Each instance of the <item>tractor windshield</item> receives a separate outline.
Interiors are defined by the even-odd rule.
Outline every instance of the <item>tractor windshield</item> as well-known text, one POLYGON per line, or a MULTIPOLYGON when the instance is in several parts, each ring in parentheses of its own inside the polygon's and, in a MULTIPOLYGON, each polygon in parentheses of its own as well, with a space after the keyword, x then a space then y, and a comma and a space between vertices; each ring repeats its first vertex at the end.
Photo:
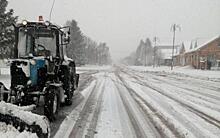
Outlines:
POLYGON ((30 29, 31 30, 27 30, 23 31, 22 28, 19 32, 18 43, 18 56, 21 57, 25 57, 30 55, 31 54, 35 56, 56 56, 56 37, 55 32, 46 30, 34 30, 34 31, 30 29))

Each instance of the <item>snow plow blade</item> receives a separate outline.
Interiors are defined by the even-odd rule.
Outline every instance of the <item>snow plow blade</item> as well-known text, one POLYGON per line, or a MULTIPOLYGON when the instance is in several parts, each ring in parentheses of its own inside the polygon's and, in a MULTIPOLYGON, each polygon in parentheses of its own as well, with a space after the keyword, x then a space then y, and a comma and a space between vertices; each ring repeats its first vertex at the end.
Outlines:
POLYGON ((40 138, 46 138, 50 137, 50 128, 48 119, 44 116, 38 115, 31 112, 24 110, 27 108, 22 108, 18 106, 8 103, 3 102, 5 101, 1 101, 0 104, 0 122, 3 122, 7 124, 7 125, 11 125, 16 128, 19 132, 23 132, 24 130, 28 131, 32 133, 36 133, 36 135, 40 138))

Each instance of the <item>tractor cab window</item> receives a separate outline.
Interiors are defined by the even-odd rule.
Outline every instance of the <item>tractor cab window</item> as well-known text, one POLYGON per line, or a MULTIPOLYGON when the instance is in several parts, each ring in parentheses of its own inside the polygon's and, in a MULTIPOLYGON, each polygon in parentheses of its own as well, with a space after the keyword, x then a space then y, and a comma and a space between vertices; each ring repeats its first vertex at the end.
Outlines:
POLYGON ((18 56, 20 57, 24 57, 32 55, 37 56, 51 56, 55 57, 56 55, 56 35, 54 31, 43 29, 45 30, 32 30, 34 29, 24 30, 22 27, 19 31, 18 42, 18 56))
POLYGON ((18 56, 20 57, 27 56, 26 53, 26 48, 27 40, 27 36, 24 31, 20 31, 19 33, 18 42, 18 56))
POLYGON ((56 56, 56 39, 55 35, 52 37, 44 37, 42 36, 36 37, 34 43, 35 41, 34 46, 35 44, 34 49, 34 54, 37 56, 50 56, 50 55, 54 57, 56 56))

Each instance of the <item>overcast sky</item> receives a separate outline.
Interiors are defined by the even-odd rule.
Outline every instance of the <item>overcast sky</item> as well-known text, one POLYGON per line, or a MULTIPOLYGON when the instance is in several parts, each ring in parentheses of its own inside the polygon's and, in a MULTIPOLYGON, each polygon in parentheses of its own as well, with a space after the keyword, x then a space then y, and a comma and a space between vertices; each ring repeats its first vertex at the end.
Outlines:
MULTIPOLYGON (((53 11, 52 20, 55 23, 63 25, 67 20, 74 19, 77 21, 83 33, 98 42, 106 42, 110 48, 113 59, 117 59, 129 55, 129 53, 135 50, 141 39, 145 40, 148 36, 151 40, 155 36, 159 37, 161 43, 171 44, 172 34, 170 30, 171 24, 175 23, 180 24, 182 31, 177 33, 177 42, 189 40, 197 38, 203 38, 208 39, 220 34, 220 0, 56 0, 53 11)), ((15 11, 15 15, 18 15, 20 20, 24 19, 31 20, 37 20, 39 15, 43 15, 46 20, 48 19, 53 0, 9 0, 9 8, 13 8, 15 11)))

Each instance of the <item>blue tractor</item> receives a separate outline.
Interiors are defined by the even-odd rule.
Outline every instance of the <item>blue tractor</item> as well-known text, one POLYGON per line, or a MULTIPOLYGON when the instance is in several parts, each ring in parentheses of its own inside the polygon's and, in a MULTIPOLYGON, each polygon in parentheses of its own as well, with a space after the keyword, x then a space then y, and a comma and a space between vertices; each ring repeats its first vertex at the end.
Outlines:
POLYGON ((10 59, 10 63, 11 83, 10 90, 4 94, 3 95, 5 101, 18 105, 23 106, 23 105, 38 104, 40 99, 44 98, 44 113, 48 118, 49 120, 53 121, 56 117, 59 110, 60 104, 72 105, 72 98, 75 90, 78 86, 79 75, 76 73, 76 69, 74 60, 67 57, 66 52, 66 48, 70 41, 70 31, 69 27, 60 27, 49 22, 45 22, 41 21, 37 22, 33 22, 23 21, 21 24, 14 25, 15 29, 15 35, 14 58, 10 59))

